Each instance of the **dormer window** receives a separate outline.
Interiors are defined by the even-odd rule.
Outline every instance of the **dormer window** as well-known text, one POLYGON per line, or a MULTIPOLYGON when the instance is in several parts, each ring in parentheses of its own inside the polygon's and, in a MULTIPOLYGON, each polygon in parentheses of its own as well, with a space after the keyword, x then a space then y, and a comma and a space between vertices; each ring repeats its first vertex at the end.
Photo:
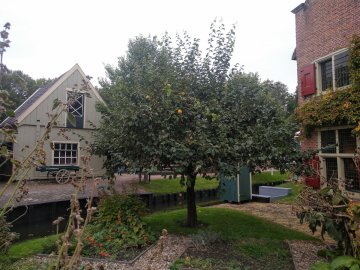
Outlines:
POLYGON ((68 112, 72 114, 75 117, 76 121, 76 126, 73 126, 68 120, 67 123, 67 127, 70 128, 83 128, 84 126, 84 94, 80 93, 68 92, 67 96, 68 104, 68 112))

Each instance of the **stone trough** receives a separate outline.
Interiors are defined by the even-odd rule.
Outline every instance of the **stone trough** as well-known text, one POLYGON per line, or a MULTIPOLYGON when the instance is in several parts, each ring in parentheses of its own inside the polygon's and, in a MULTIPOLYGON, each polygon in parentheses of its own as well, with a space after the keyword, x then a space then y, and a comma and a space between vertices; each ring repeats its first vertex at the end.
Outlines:
POLYGON ((259 189, 259 194, 252 194, 252 199, 253 201, 266 202, 272 202, 278 199, 289 195, 291 191, 291 188, 276 187, 270 186, 260 186, 259 189))

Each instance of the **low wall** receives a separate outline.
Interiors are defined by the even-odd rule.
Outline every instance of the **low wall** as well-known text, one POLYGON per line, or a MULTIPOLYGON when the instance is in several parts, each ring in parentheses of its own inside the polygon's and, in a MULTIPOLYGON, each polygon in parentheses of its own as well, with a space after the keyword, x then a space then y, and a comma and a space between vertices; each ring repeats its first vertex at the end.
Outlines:
MULTIPOLYGON (((60 216, 66 219, 68 218, 69 214, 70 201, 66 200, 67 201, 55 201, 43 203, 27 205, 24 205, 16 207, 8 214, 7 219, 10 222, 14 221, 12 230, 20 234, 20 240, 36 236, 43 236, 56 233, 56 226, 52 225, 52 222, 60 216)), ((143 200, 150 211, 157 211, 172 207, 186 204, 186 192, 180 192, 182 193, 177 193, 161 195, 145 194, 139 194, 138 196, 143 200)), ((218 192, 215 188, 211 190, 204 190, 196 191, 196 202, 202 202, 211 201, 217 199, 218 192)), ((87 202, 86 199, 79 199, 80 203, 80 206, 84 214, 86 211, 85 206, 87 202)), ((64 220, 59 228, 61 232, 66 225, 66 221, 64 220)), ((94 198, 94 204, 95 206, 99 198, 94 198)))

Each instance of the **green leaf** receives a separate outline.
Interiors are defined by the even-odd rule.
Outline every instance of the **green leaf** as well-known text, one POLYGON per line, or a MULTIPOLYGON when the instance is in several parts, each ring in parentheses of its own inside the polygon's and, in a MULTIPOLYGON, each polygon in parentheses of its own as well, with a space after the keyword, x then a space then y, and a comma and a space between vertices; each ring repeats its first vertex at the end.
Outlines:
POLYGON ((164 90, 166 91, 168 98, 172 93, 172 89, 170 84, 166 84, 164 88, 164 90))
POLYGON ((67 119, 72 126, 76 127, 76 119, 73 115, 73 113, 72 115, 69 111, 67 114, 67 119))
POLYGON ((6 110, 6 115, 9 117, 15 117, 15 112, 12 110, 6 110))
POLYGON ((354 257, 348 256, 340 256, 336 258, 331 262, 330 267, 331 270, 337 270, 341 269, 345 267, 345 268, 349 268, 357 264, 359 264, 359 260, 355 259, 354 257))
POLYGON ((53 101, 53 105, 52 110, 56 109, 61 103, 61 101, 57 98, 53 101))
POLYGON ((317 262, 311 266, 310 269, 311 270, 330 270, 330 265, 328 263, 322 262, 317 262))
POLYGON ((335 221, 331 219, 327 219, 329 220, 326 220, 325 225, 324 223, 327 232, 331 237, 338 241, 341 240, 341 235, 337 229, 336 228, 334 223, 335 221))
POLYGON ((353 265, 350 269, 351 270, 360 270, 360 268, 359 264, 357 264, 353 265))

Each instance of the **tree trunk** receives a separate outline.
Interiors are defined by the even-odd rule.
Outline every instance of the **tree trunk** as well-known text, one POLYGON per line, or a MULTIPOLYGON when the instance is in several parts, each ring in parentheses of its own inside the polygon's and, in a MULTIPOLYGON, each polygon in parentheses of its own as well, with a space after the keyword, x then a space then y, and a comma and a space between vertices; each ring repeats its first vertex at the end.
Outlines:
POLYGON ((194 187, 195 187, 196 174, 191 174, 187 175, 187 195, 186 193, 187 199, 187 226, 190 227, 195 227, 197 224, 197 216, 195 191, 194 187))

